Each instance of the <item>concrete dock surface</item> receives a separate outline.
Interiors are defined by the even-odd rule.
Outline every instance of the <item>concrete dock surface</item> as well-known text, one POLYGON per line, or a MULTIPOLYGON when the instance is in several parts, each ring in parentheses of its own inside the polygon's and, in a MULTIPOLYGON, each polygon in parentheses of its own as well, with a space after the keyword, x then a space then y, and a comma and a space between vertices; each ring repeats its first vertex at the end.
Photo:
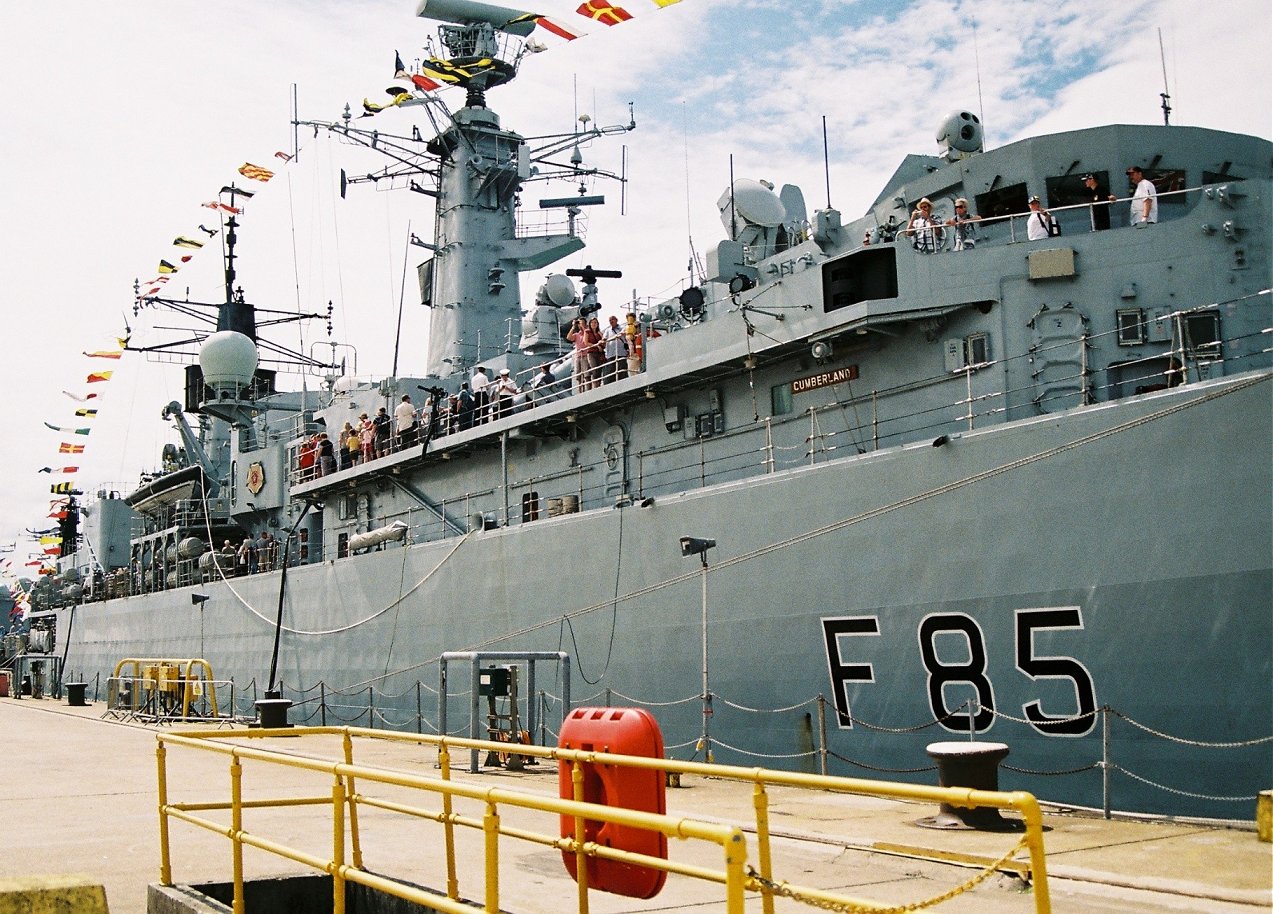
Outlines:
MULTIPOLYGON (((142 914, 148 884, 159 880, 156 733, 180 733, 183 727, 155 727, 102 719, 103 705, 69 708, 64 701, 0 698, 0 742, 5 752, 0 794, 6 840, 0 859, 0 877, 81 873, 104 885, 112 914, 142 914)), ((1273 845, 1258 841, 1254 827, 1219 827, 1185 822, 1133 821, 1069 814, 1047 814, 1045 841, 1052 911, 1058 914, 1126 914, 1149 911, 1242 914, 1273 911, 1273 845)), ((942 857, 998 859, 1015 845, 1017 834, 923 829, 914 822, 937 811, 933 805, 774 787, 770 792, 775 877, 884 904, 913 905, 961 886, 980 870, 942 857)), ((445 886, 441 830, 436 824, 375 809, 359 811, 366 868, 440 890, 445 886)), ((507 912, 561 912, 575 909, 576 890, 557 851, 507 838, 500 841, 500 907, 507 912)), ((685 777, 682 787, 668 790, 669 814, 743 826, 754 863, 754 820, 751 786, 713 778, 685 777)), ((231 877, 231 843, 221 835, 176 821, 172 827, 173 878, 176 883, 228 882, 231 877)), ((330 811, 324 807, 248 810, 245 829, 326 857, 330 850, 330 811)), ((722 887, 672 876, 661 894, 646 901, 592 892, 592 912, 723 912, 722 887)), ((173 747, 168 756, 170 801, 223 800, 230 796, 226 756, 173 747)), ((1013 914, 1035 911, 1033 891, 1016 876, 1000 872, 931 909, 943 912, 1013 914)), ((246 762, 244 772, 245 797, 330 794, 330 776, 246 762)), ((355 762, 430 777, 437 775, 435 750, 370 740, 357 745, 355 762)), ((498 770, 455 778, 545 796, 557 795, 555 767, 541 764, 520 772, 498 770)), ((461 829, 457 846, 462 894, 481 899, 482 834, 461 829)), ((253 747, 338 759, 337 737, 253 740, 253 747)), ((247 879, 307 872, 301 865, 248 847, 244 860, 247 879)), ((719 868, 719 851, 710 845, 672 841, 672 859, 719 868)), ((554 832, 557 824, 529 811, 501 806, 503 824, 554 832)), ((793 901, 779 899, 776 911, 811 910, 793 901)), ((760 899, 749 895, 747 911, 760 911, 760 899)), ((465 814, 481 817, 481 804, 471 804, 465 814)))

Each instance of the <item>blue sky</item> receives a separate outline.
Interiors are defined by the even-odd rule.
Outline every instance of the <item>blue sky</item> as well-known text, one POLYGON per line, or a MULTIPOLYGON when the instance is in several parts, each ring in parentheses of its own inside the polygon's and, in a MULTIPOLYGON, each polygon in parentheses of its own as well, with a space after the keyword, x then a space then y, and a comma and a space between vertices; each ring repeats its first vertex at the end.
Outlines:
MULTIPOLYGON (((722 237, 714 203, 727 184, 731 154, 736 175, 801 185, 812 208, 823 203, 822 118, 828 119, 833 203, 852 219, 864 211, 906 152, 934 153, 933 130, 950 109, 983 110, 990 146, 1028 135, 1112 123, 1161 123, 1158 28, 1162 27, 1175 122, 1270 136, 1270 12, 1267 0, 1235 0, 1214 16, 1183 0, 1037 2, 686 0, 660 11, 648 0, 624 0, 635 19, 569 44, 537 32, 549 51, 527 58, 518 81, 489 95, 506 126, 528 135, 570 130, 577 109, 601 123, 627 122, 627 102, 635 102, 637 131, 584 150, 590 162, 616 171, 626 144, 630 176, 625 217, 613 206, 590 214, 589 248, 557 269, 593 262, 625 270, 604 306, 616 312, 634 291, 643 297, 676 293, 684 277, 690 238, 701 253, 722 237)), ((58 437, 41 423, 72 425, 75 404, 60 394, 103 365, 79 354, 109 346, 127 316, 140 340, 159 338, 151 313, 130 314, 132 280, 148 278, 172 241, 211 215, 200 208, 245 160, 269 164, 275 150, 290 147, 289 86, 298 82, 303 117, 337 118, 345 103, 384 97, 395 50, 411 61, 435 27, 413 17, 413 0, 182 4, 146 0, 107 4, 9 2, 0 7, 0 88, 6 113, 0 155, 6 177, 0 251, 6 301, 0 320, 7 351, 0 363, 0 384, 12 392, 0 445, 0 545, 45 522, 50 478, 37 468, 58 465, 58 437)), ((382 377, 389 368, 408 223, 421 235, 430 231, 424 198, 358 186, 340 203, 334 191, 338 168, 370 170, 376 165, 327 139, 309 140, 300 160, 255 197, 244 221, 241 279, 255 299, 275 307, 336 308, 335 336, 356 346, 359 375, 382 377)), ((158 411, 180 393, 180 370, 130 355, 117 364, 76 478, 82 488, 131 488, 174 435, 158 411)), ((219 281, 215 256, 204 256, 168 287, 214 298, 219 281)), ((403 374, 422 372, 424 314, 409 306, 404 323, 403 374)), ((546 0, 534 8, 568 24, 579 22, 572 0, 546 0)), ((405 132, 420 111, 386 111, 373 123, 405 132)), ((285 342, 306 349, 327 339, 317 326, 285 342)), ((522 279, 525 301, 544 278, 540 273, 522 279)))

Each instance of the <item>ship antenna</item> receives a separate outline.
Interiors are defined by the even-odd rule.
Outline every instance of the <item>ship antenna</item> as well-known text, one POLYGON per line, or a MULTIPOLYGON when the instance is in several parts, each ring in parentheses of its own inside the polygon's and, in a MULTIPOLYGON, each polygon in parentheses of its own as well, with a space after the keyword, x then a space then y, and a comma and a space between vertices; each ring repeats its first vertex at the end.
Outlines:
POLYGON ((974 43, 974 56, 977 81, 977 85, 979 109, 979 113, 983 128, 983 139, 984 135, 986 121, 984 113, 984 102, 982 94, 982 86, 979 56, 979 49, 977 23, 976 19, 972 18, 972 27, 974 43))
POLYGON ((829 155, 827 129, 827 119, 825 115, 822 116, 822 126, 824 153, 824 174, 826 186, 827 209, 831 209, 831 195, 829 165, 829 155))
POLYGON ((397 319, 397 325, 395 333, 394 351, 392 371, 392 377, 397 377, 401 335, 401 330, 405 296, 405 288, 407 269, 410 253, 411 240, 414 236, 411 231, 411 221, 409 220, 407 226, 407 244, 404 250, 404 259, 397 319))
POLYGON ((731 240, 736 241, 737 230, 736 221, 734 186, 734 170, 733 155, 731 154, 729 158, 730 198, 730 230, 731 240))
POLYGON ((1168 82, 1161 26, 1157 29, 1160 48, 1160 58, 1163 70, 1164 86, 1164 91, 1160 94, 1165 126, 1170 126, 1170 114, 1172 109, 1170 103, 1170 96, 1168 93, 1168 82))

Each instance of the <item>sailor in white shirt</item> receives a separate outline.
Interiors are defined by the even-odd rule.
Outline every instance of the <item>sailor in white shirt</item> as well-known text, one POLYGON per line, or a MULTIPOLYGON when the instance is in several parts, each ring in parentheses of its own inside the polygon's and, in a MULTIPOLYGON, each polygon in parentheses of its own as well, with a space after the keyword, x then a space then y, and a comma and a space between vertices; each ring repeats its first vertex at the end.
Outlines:
POLYGON ((1150 224, 1156 223, 1158 219, 1158 209, 1156 189, 1153 183, 1145 177, 1143 171, 1140 166, 1134 165, 1128 169, 1127 174, 1130 179, 1135 185, 1133 196, 1130 205, 1130 220, 1132 225, 1143 223, 1150 224))

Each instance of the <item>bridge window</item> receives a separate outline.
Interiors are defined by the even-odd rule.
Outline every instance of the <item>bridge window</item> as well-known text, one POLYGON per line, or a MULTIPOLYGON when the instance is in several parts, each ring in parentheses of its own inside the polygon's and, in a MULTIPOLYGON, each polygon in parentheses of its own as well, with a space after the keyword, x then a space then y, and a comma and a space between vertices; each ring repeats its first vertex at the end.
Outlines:
POLYGON ((1028 211, 1027 186, 1025 182, 991 190, 976 196, 976 213, 984 219, 1007 216, 1028 211))

